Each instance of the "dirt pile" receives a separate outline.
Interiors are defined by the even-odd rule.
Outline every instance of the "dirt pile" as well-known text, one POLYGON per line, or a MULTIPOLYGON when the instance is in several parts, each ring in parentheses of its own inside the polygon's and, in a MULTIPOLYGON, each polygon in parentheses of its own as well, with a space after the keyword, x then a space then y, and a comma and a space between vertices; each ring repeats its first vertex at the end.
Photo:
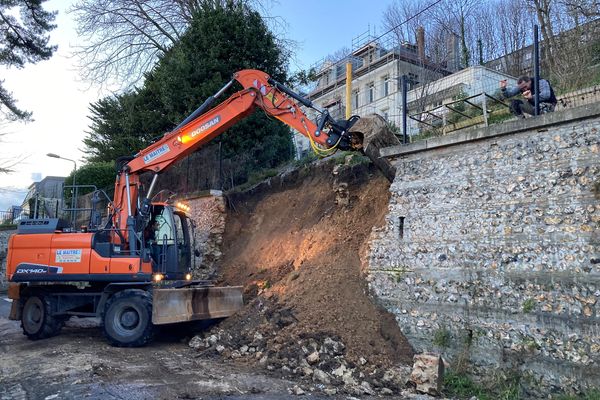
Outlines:
MULTIPOLYGON (((391 315, 375 305, 367 293, 362 257, 372 228, 383 224, 388 205, 390 183, 370 164, 362 162, 352 165, 336 165, 334 160, 281 177, 250 192, 230 197, 230 208, 224 240, 223 257, 220 270, 223 284, 244 286, 246 307, 239 314, 226 320, 215 330, 193 340, 191 345, 206 352, 261 365, 269 370, 304 379, 322 385, 324 390, 374 394, 399 390, 405 383, 406 370, 398 367, 412 364, 412 351, 391 315)), ((346 158, 345 164, 354 164, 357 158, 346 158)))

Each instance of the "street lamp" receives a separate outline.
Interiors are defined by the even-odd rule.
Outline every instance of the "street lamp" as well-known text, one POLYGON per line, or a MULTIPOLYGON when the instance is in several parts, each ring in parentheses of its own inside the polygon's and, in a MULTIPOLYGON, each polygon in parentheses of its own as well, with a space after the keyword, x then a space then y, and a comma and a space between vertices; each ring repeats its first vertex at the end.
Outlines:
POLYGON ((73 178, 72 187, 73 185, 72 194, 73 192, 71 203, 71 215, 72 225, 74 228, 75 224, 75 201, 77 193, 76 190, 76 181, 75 179, 77 167, 76 162, 75 160, 70 159, 62 157, 54 153, 47 153, 46 155, 49 157, 54 158, 61 159, 73 162, 74 164, 73 174, 73 178))

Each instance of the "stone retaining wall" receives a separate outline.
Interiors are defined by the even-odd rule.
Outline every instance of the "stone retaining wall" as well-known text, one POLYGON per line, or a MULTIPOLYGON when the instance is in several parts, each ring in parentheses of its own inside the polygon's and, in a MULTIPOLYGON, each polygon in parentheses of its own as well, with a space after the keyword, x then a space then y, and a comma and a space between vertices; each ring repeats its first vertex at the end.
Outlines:
POLYGON ((0 291, 3 291, 7 289, 6 274, 6 264, 8 241, 10 236, 16 233, 16 230, 0 230, 0 291))
POLYGON ((199 251, 200 256, 195 258, 195 267, 192 272, 195 279, 211 279, 215 277, 215 264, 221 257, 221 247, 225 225, 225 220, 226 214, 224 197, 220 191, 207 191, 199 195, 190 195, 185 198, 185 202, 189 204, 191 209, 191 217, 195 224, 194 234, 195 238, 195 249, 199 251))
POLYGON ((471 132, 451 138, 446 137, 413 147, 390 149, 383 153, 395 158, 396 178, 390 189, 392 193, 386 226, 373 234, 370 251, 370 286, 377 298, 394 314, 401 328, 417 352, 438 351, 452 364, 462 363, 481 378, 504 373, 518 373, 531 396, 564 390, 575 391, 600 386, 600 108, 598 104, 575 112, 565 112, 471 132))

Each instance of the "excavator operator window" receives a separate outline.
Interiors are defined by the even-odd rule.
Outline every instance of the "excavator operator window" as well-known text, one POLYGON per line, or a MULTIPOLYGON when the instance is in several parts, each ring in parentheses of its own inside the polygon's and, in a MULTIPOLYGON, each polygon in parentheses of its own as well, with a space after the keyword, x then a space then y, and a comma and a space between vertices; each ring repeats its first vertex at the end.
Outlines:
POLYGON ((185 215, 174 211, 172 207, 166 206, 161 209, 155 208, 156 213, 151 219, 149 227, 154 234, 147 235, 152 238, 148 243, 150 247, 153 259, 155 260, 158 270, 154 272, 161 272, 173 277, 189 272, 191 263, 190 250, 190 234, 187 225, 187 219, 185 215))
POLYGON ((156 229, 155 236, 157 243, 161 245, 163 244, 170 245, 175 243, 174 224, 173 215, 168 208, 164 208, 160 214, 156 216, 156 229))

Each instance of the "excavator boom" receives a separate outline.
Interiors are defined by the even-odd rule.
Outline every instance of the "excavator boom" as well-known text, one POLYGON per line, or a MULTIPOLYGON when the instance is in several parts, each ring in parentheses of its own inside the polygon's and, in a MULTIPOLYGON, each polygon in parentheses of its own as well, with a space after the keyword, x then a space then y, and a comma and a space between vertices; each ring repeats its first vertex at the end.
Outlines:
MULTIPOLYGON (((262 109, 266 114, 283 122, 308 138, 313 148, 323 154, 329 154, 338 149, 345 150, 360 150, 362 146, 362 138, 351 134, 349 129, 359 118, 355 116, 346 121, 335 121, 326 110, 321 109, 283 85, 275 81, 267 74, 261 71, 248 69, 240 71, 234 74, 232 81, 228 82, 216 95, 211 97, 176 128, 140 152, 123 167, 118 176, 115 186, 114 206, 119 211, 115 215, 114 226, 126 235, 131 235, 131 217, 137 214, 139 175, 144 172, 153 172, 155 176, 176 162, 209 142, 258 108, 262 109), (236 80, 243 88, 213 108, 209 108, 216 98, 232 85, 236 80), (314 122, 305 114, 296 101, 301 102, 305 107, 314 109, 319 116, 318 121, 314 122), (126 227, 129 218, 130 228, 126 227)), ((148 205, 154 186, 152 184, 145 197, 148 205)), ((142 205, 141 213, 145 212, 142 205)))

